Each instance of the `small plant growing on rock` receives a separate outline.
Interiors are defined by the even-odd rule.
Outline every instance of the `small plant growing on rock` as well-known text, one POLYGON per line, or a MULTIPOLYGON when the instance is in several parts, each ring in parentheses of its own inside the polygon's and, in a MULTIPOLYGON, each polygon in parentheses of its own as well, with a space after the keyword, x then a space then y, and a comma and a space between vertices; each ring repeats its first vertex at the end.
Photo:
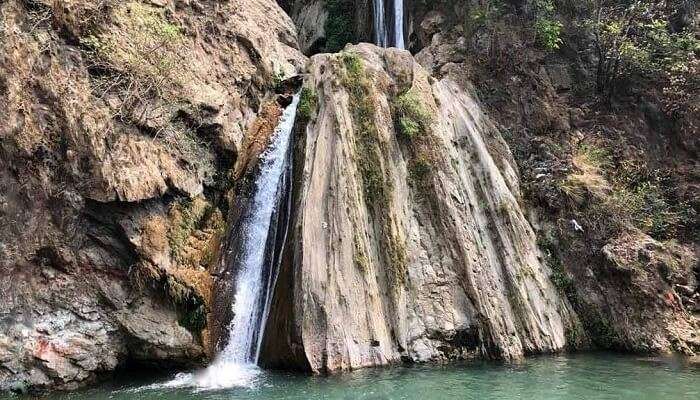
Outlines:
POLYGON ((129 2, 114 9, 111 14, 114 28, 109 30, 97 30, 81 40, 81 44, 87 49, 89 61, 93 70, 100 71, 95 82, 100 96, 110 90, 121 89, 124 104, 131 104, 147 96, 155 94, 160 98, 166 90, 179 84, 182 73, 178 67, 183 62, 178 55, 178 51, 184 38, 181 28, 166 19, 161 10, 138 2, 129 2))
POLYGON ((433 165, 426 155, 418 155, 409 165, 409 176, 411 181, 418 191, 419 194, 425 194, 429 188, 431 175, 433 170, 433 165))
POLYGON ((371 83, 365 73, 362 61, 357 54, 349 52, 341 52, 340 57, 344 71, 343 78, 343 84, 350 96, 353 107, 352 111, 357 139, 358 168, 361 174, 364 188, 364 196, 367 203, 371 205, 388 203, 392 188, 390 183, 385 177, 382 168, 382 156, 384 143, 380 139, 376 126, 374 97, 372 95, 371 83))
POLYGON ((170 214, 173 223, 167 235, 173 259, 181 265, 198 266, 211 260, 212 254, 216 250, 210 248, 206 242, 210 240, 217 242, 224 232, 224 222, 220 212, 203 198, 199 197, 192 200, 185 200, 176 203, 171 207, 170 214))
POLYGON ((559 49, 563 43, 561 36, 563 25, 555 19, 554 15, 556 11, 554 0, 534 0, 535 16, 535 24, 534 24, 536 40, 539 45, 545 49, 550 51, 559 49))
MULTIPOLYGON (((380 136, 376 123, 376 95, 373 84, 364 68, 363 62, 358 54, 350 52, 342 52, 339 57, 342 83, 349 95, 356 142, 357 167, 362 179, 364 198, 376 221, 380 223, 384 264, 386 268, 387 277, 392 284, 392 294, 397 295, 407 280, 407 258, 405 240, 399 236, 398 230, 393 224, 393 219, 390 213, 394 188, 385 168, 386 142, 380 136)), ((360 241, 355 240, 355 261, 359 269, 363 269, 368 263, 366 252, 356 247, 360 241)))
POLYGON ((300 95, 300 99, 298 109, 299 115, 306 121, 310 120, 312 116, 316 113, 318 105, 318 96, 312 88, 307 87, 303 87, 300 95))
POLYGON ((411 91, 409 91, 396 98, 394 105, 396 112, 396 116, 398 123, 399 132, 406 137, 412 138, 425 133, 429 128, 432 122, 432 116, 427 111, 423 105, 419 96, 411 91))

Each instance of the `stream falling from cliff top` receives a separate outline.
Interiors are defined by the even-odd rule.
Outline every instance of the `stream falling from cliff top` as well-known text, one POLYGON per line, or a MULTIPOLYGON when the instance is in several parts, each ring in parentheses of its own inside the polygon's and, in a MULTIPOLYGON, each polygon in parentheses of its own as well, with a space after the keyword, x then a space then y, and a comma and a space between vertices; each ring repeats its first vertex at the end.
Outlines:
POLYGON ((391 10, 391 15, 387 16, 386 0, 374 0, 373 5, 373 24, 375 35, 375 40, 376 44, 382 47, 393 47, 405 49, 404 34, 404 11, 403 0, 390 0, 392 4, 391 10))
POLYGON ((271 302, 271 295, 278 271, 279 257, 274 255, 278 249, 282 248, 286 240, 288 215, 280 215, 289 212, 288 193, 291 176, 291 152, 292 134, 299 98, 298 93, 284 112, 271 138, 269 147, 260 157, 257 175, 250 204, 244 212, 236 236, 240 242, 238 254, 228 255, 233 257, 230 268, 235 268, 235 297, 232 305, 233 317, 228 328, 229 336, 225 346, 210 366, 202 372, 180 374, 172 381, 163 386, 169 387, 191 386, 201 389, 220 389, 232 387, 248 387, 254 384, 261 371, 257 366, 265 325, 271 302))

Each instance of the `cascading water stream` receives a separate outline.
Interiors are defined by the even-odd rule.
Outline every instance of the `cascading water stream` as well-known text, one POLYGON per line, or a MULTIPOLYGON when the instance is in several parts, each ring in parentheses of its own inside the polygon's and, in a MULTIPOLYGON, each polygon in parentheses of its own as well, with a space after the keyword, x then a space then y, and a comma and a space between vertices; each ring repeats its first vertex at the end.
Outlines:
POLYGON ((386 25, 385 20, 384 0, 374 0, 373 15, 373 22, 376 39, 376 43, 378 46, 385 47, 387 46, 387 29, 386 25))
POLYGON ((234 316, 229 326, 229 337, 225 347, 208 368, 201 372, 180 374, 172 381, 160 386, 171 387, 191 386, 202 389, 220 389, 238 386, 251 386, 261 371, 257 366, 264 329, 271 302, 271 294, 278 270, 278 258, 269 256, 276 246, 283 245, 286 239, 286 218, 279 215, 288 209, 289 196, 285 191, 291 175, 291 152, 292 134, 299 98, 297 93, 290 105, 286 108, 272 137, 270 147, 260 156, 260 169, 255 183, 252 201, 244 214, 240 228, 240 254, 238 258, 233 312, 234 316), (284 221, 285 225, 281 231, 277 225, 277 220, 284 221))
POLYGON ((386 0, 374 0, 373 5, 373 22, 377 45, 383 47, 393 47, 405 49, 404 32, 404 4, 403 0, 393 0, 393 6, 391 9, 392 14, 391 18, 387 18, 386 0))
POLYGON ((404 37, 404 13, 403 0, 394 0, 394 8, 393 6, 394 13, 393 17, 394 25, 394 40, 393 47, 403 49, 405 48, 404 37))

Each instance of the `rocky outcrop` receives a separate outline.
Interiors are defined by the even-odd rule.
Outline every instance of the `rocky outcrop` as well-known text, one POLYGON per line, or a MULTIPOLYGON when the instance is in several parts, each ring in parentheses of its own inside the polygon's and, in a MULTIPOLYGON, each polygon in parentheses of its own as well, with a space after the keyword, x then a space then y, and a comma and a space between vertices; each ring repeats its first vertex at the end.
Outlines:
POLYGON ((319 371, 331 371, 400 362, 454 359, 482 356, 515 360, 525 354, 561 351, 567 344, 567 337, 578 330, 576 317, 549 279, 550 271, 542 262, 533 232, 522 211, 518 177, 508 148, 473 98, 449 80, 435 81, 407 52, 364 45, 350 46, 338 55, 314 55, 308 66, 308 90, 317 95, 318 109, 300 134, 295 195, 293 246, 278 281, 276 298, 266 333, 264 363, 274 366, 294 366, 319 371))
POLYGON ((246 134, 253 131, 261 104, 266 103, 276 82, 294 73, 303 62, 293 24, 273 0, 211 1, 79 1, 11 0, 0 3, 0 112, 4 118, 0 128, 0 306, 0 389, 77 388, 127 363, 136 362, 168 367, 204 363, 212 347, 206 318, 210 310, 212 280, 209 269, 216 259, 228 209, 228 193, 236 164, 247 162, 246 134))
POLYGON ((118 278, 108 271, 93 270, 85 267, 72 266, 69 273, 52 266, 48 261, 38 266, 26 265, 2 271, 0 293, 3 297, 2 331, 0 335, 0 380, 3 389, 24 390, 29 388, 48 387, 63 389, 72 389, 94 380, 97 376, 110 372, 128 360, 154 363, 161 367, 195 365, 203 361, 205 352, 192 333, 178 323, 178 314, 173 306, 133 292, 124 278, 118 278))
MULTIPOLYGON (((294 191, 293 236, 284 252, 262 356, 265 365, 317 371, 331 371, 394 363, 486 357, 506 359, 588 345, 633 351, 698 353, 698 329, 697 185, 693 112, 685 129, 666 122, 658 106, 645 100, 642 107, 598 107, 582 83, 594 81, 585 40, 550 54, 537 46, 528 20, 529 1, 510 2, 497 12, 485 2, 406 1, 408 47, 417 55, 360 44, 336 55, 318 55, 311 60, 299 110, 294 191), (485 108, 476 105, 469 82, 476 82, 485 108)), ((272 94, 272 89, 306 62, 296 43, 308 54, 372 38, 371 0, 285 1, 301 33, 298 39, 292 21, 272 0, 209 1, 171 0, 146 1, 4 0, 0 7, 0 214, 0 389, 76 388, 132 362, 169 367, 204 363, 229 325, 232 291, 211 288, 234 273, 216 258, 245 197, 245 177, 264 148, 285 103, 272 94), (212 316, 215 291, 221 312, 212 316)))
POLYGON ((632 231, 621 235, 603 246, 606 270, 595 275, 602 284, 604 296, 590 292, 589 301, 597 305, 599 309, 608 310, 611 316, 609 334, 620 342, 621 347, 655 353, 672 349, 678 352, 691 355, 700 348, 700 326, 692 314, 700 310, 700 296, 696 295, 698 284, 693 268, 698 264, 697 256, 687 248, 674 243, 661 243, 638 231, 632 231), (615 290, 607 289, 614 286, 615 290))
MULTIPOLYGON (((698 352, 697 339, 700 335, 696 302, 700 297, 696 282, 700 272, 697 256, 697 175, 687 172, 696 164, 695 149, 684 138, 692 130, 683 121, 663 116, 656 105, 636 106, 642 100, 654 103, 656 94, 640 93, 631 100, 620 99, 614 111, 606 104, 595 104, 600 100, 587 84, 595 80, 595 66, 588 57, 586 37, 568 36, 560 51, 546 51, 533 42, 528 33, 532 23, 520 13, 528 13, 529 1, 497 17, 492 16, 489 24, 476 24, 469 27, 452 21, 453 12, 444 6, 454 2, 443 2, 425 8, 416 32, 421 44, 415 58, 434 76, 448 78, 467 88, 474 82, 484 101, 484 109, 503 130, 520 171, 525 206, 548 265, 553 269, 552 279, 572 305, 593 345, 599 348, 648 353, 678 352, 691 355, 698 352)), ((573 27, 567 27, 571 33, 584 34, 573 27)), ((639 89, 655 92, 657 87, 639 89)))

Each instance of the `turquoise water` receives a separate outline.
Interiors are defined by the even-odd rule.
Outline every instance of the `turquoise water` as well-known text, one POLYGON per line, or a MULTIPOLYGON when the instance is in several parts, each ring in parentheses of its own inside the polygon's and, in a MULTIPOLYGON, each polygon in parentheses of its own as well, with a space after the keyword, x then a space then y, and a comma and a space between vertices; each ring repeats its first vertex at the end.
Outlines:
MULTIPOLYGON (((76 400, 110 399, 119 400, 175 400, 204 399, 208 400, 241 399, 269 400, 280 399, 365 399, 369 400, 400 399, 474 399, 485 400, 530 399, 534 400, 555 399, 632 399, 636 400, 653 399, 700 399, 700 367, 689 365, 679 360, 646 358, 603 354, 531 358, 516 366, 482 362, 445 366, 425 366, 371 369, 327 377, 266 372, 260 375, 252 388, 229 389, 220 391, 197 391, 190 389, 144 389, 155 382, 122 378, 112 383, 80 392, 49 395, 47 399, 76 400)), ((163 377, 159 382, 166 382, 171 377, 163 377)))

